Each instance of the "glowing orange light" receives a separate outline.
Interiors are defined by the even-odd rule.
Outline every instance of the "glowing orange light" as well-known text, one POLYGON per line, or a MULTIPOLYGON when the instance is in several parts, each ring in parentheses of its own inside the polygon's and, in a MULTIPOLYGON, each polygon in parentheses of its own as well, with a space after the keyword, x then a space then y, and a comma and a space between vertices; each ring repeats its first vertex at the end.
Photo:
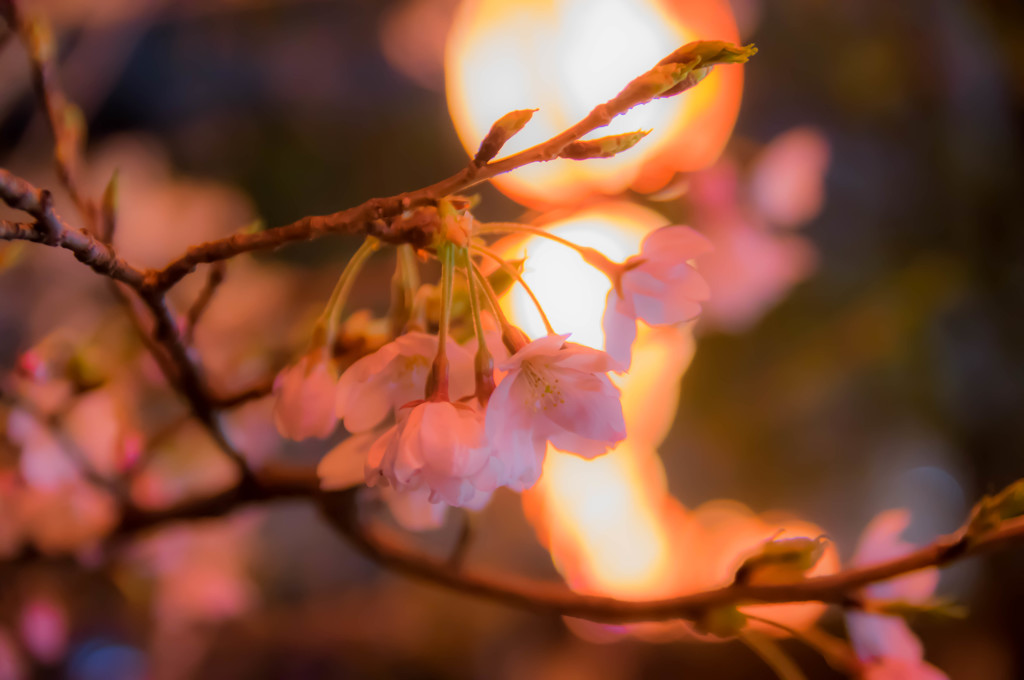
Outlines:
MULTIPOLYGON (((621 389, 629 439, 607 455, 589 462, 550 448, 541 482, 524 497, 525 509, 547 545, 558 568, 576 590, 635 599, 664 597, 680 588, 679 571, 673 557, 665 514, 670 506, 663 469, 655 448, 665 435, 675 415, 678 381, 692 354, 692 341, 687 331, 640 329, 631 373, 613 378, 621 389)), ((524 278, 533 289, 558 332, 572 332, 572 340, 598 348, 603 346, 601 319, 610 284, 607 278, 584 263, 573 250, 542 238, 533 238, 505 244, 504 253, 513 258, 529 252, 524 278)), ((545 225, 548 231, 621 260, 638 251, 643 236, 666 222, 660 215, 630 204, 609 204, 545 225)), ((539 316, 525 293, 517 287, 503 301, 506 311, 534 337, 545 332, 539 316)))
MULTIPOLYGON (((466 0, 457 12, 448 40, 445 65, 449 109, 463 145, 472 153, 493 122, 513 109, 540 108, 529 125, 507 145, 505 152, 513 152, 545 140, 582 118, 592 107, 614 96, 621 87, 679 46, 696 39, 738 40, 736 25, 727 0, 466 0)), ((598 134, 654 129, 640 146, 612 159, 586 163, 560 160, 531 166, 495 180, 501 190, 524 204, 541 207, 575 204, 593 194, 616 194, 631 186, 642 191, 653 191, 666 184, 675 172, 697 169, 715 160, 732 130, 741 98, 742 68, 719 68, 695 89, 679 97, 651 102, 620 117, 598 134)))
MULTIPOLYGON (((613 378, 622 391, 628 438, 606 456, 589 461, 549 448, 542 478, 523 498, 524 510, 566 581, 577 591, 643 601, 727 585, 744 559, 782 528, 786 537, 822 535, 821 528, 786 515, 757 515, 737 501, 718 501, 689 512, 668 493, 664 470, 656 450, 674 419, 680 380, 693 355, 692 337, 687 329, 650 329, 641 324, 630 373, 613 378)), ((572 249, 533 235, 527 239, 507 239, 497 248, 513 259, 529 253, 524 279, 534 290, 558 332, 572 332, 572 340, 602 348, 601 316, 610 284, 606 278, 589 267, 572 249)), ((550 233, 602 251, 616 261, 638 251, 642 236, 665 223, 660 216, 633 204, 606 204, 545 225, 550 233)), ((744 610, 799 628, 810 624, 823 612, 824 604, 755 606, 744 610)), ((515 286, 502 302, 506 312, 534 338, 546 331, 526 292, 515 286)), ((656 639, 693 631, 681 625, 630 626, 630 633, 656 639)), ((839 563, 831 547, 812 574, 833 572, 839 563)), ((608 630, 575 623, 574 631, 599 641, 608 630)))

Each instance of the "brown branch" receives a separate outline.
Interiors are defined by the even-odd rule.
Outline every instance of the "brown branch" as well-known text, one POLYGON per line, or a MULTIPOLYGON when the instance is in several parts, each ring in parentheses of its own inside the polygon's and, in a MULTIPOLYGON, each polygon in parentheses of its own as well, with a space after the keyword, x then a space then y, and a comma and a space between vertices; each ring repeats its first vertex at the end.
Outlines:
POLYGON ((36 220, 34 225, 4 221, 0 227, 0 240, 25 240, 70 250, 75 257, 98 273, 124 283, 136 289, 142 288, 147 274, 134 267, 118 256, 113 248, 90 235, 65 223, 54 210, 49 192, 38 188, 0 167, 0 199, 14 208, 28 213, 36 220))
POLYGON ((85 124, 81 119, 81 113, 69 100, 60 84, 56 55, 57 48, 47 23, 40 21, 31 22, 26 20, 15 0, 3 0, 0 4, 0 14, 25 45, 29 56, 33 83, 37 97, 42 104, 47 122, 55 141, 55 165, 58 176, 70 195, 85 223, 85 233, 97 233, 97 205, 82 192, 79 179, 81 164, 80 152, 85 136, 85 124), (76 119, 76 124, 68 123, 71 118, 76 119))
POLYGON ((245 505, 283 499, 311 497, 318 492, 319 481, 313 468, 272 464, 253 472, 247 478, 231 488, 212 496, 188 500, 168 508, 153 510, 130 507, 124 510, 121 521, 112 534, 112 539, 125 539, 138 533, 176 522, 222 517, 245 505))
POLYGON ((213 402, 216 408, 221 409, 230 409, 251 401, 263 398, 272 392, 274 380, 276 376, 271 376, 262 382, 235 393, 213 398, 213 402))
MULTIPOLYGON (((391 220, 406 210, 423 205, 433 205, 441 198, 458 193, 497 176, 527 165, 557 159, 567 146, 593 131, 607 125, 616 117, 663 94, 650 88, 650 79, 664 71, 666 61, 683 53, 684 47, 665 58, 650 71, 633 80, 614 98, 597 106, 573 126, 544 142, 501 159, 481 165, 471 161, 459 172, 430 186, 386 198, 371 199, 358 206, 328 215, 305 217, 288 225, 255 233, 239 233, 227 238, 194 246, 160 270, 151 273, 146 285, 157 290, 166 290, 195 269, 198 264, 224 260, 246 252, 278 248, 292 242, 307 240, 331 233, 360 234, 374 236, 387 243, 410 243, 419 247, 430 242, 430 234, 418 230, 423 225, 413 222, 397 224, 391 220)), ((678 94, 699 81, 677 83, 671 94, 678 94)))
MULTIPOLYGON (((237 467, 244 480, 251 474, 243 457, 228 440, 199 365, 191 356, 162 291, 146 286, 148 273, 132 266, 118 257, 112 245, 96 238, 86 231, 73 228, 62 221, 53 209, 50 194, 0 168, 0 198, 10 206, 28 213, 36 219, 35 229, 28 229, 18 223, 4 222, 0 236, 34 241, 71 250, 76 257, 99 273, 126 284, 135 290, 152 314, 154 321, 152 342, 144 335, 144 340, 167 379, 189 403, 199 420, 218 445, 237 467), (163 348, 159 352, 153 342, 163 348)), ((68 129, 65 113, 72 108, 61 90, 55 72, 52 41, 41 24, 31 26, 22 19, 13 0, 0 0, 0 14, 19 34, 30 56, 37 82, 37 93, 47 111, 56 141, 55 159, 62 182, 72 195, 86 224, 95 227, 97 217, 95 204, 80 193, 75 184, 76 171, 81 162, 79 141, 75 131, 68 129)), ((134 308, 119 289, 115 293, 124 305, 140 331, 143 325, 134 317, 134 308)), ((104 231, 112 235, 115 226, 112 212, 104 231)))
POLYGON ((224 281, 226 270, 225 261, 213 263, 209 270, 207 280, 189 309, 186 318, 186 326, 184 334, 185 341, 191 344, 193 340, 196 325, 212 300, 219 286, 224 281))
POLYGON ((445 559, 431 556, 410 549, 394 533, 363 525, 360 521, 355 496, 350 490, 321 496, 321 510, 326 519, 368 557, 386 567, 462 592, 518 608, 612 623, 681 619, 696 620, 715 608, 736 605, 819 601, 834 604, 847 604, 862 586, 928 567, 940 567, 958 559, 994 551, 1024 540, 1024 517, 1006 521, 998 528, 969 540, 963 532, 944 537, 916 551, 889 561, 787 584, 758 586, 737 584, 674 598, 646 602, 626 601, 575 593, 563 584, 538 581, 502 573, 452 570, 445 559))
POLYGON ((273 464, 256 471, 231 488, 209 497, 188 500, 168 508, 153 510, 127 507, 109 539, 116 542, 171 523, 222 517, 243 506, 285 499, 315 499, 326 521, 369 558, 383 566, 461 592, 520 609, 611 623, 681 619, 697 620, 719 607, 809 602, 815 601, 846 606, 857 601, 858 591, 865 586, 925 568, 941 567, 958 560, 999 550, 1024 541, 1024 517, 1007 520, 987 532, 970 536, 964 530, 941 538, 913 552, 891 560, 790 583, 775 585, 736 584, 677 597, 651 601, 628 601, 573 592, 565 583, 532 579, 514 574, 482 569, 469 570, 453 564, 449 557, 429 555, 409 547, 400 533, 361 523, 359 508, 360 487, 322 494, 315 468, 273 464))

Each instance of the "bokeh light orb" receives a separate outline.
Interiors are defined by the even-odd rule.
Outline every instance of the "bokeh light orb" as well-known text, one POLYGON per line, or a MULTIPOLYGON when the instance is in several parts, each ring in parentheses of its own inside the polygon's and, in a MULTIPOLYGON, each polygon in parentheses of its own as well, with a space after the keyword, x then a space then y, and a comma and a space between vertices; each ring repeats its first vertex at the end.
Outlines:
MULTIPOLYGON (((614 96, 629 80, 642 73, 679 46, 696 39, 739 40, 735 22, 727 0, 466 0, 458 9, 447 42, 445 65, 448 104, 458 135, 468 152, 473 153, 493 122, 512 109, 539 108, 530 124, 505 146, 503 153, 515 152, 550 138, 582 118, 590 109, 614 96)), ((573 205, 597 194, 615 195, 630 187, 645 192, 661 189, 676 172, 698 169, 717 159, 732 130, 741 100, 742 67, 718 68, 696 88, 678 97, 651 102, 618 118, 596 135, 651 129, 652 133, 637 147, 617 157, 583 163, 565 160, 532 165, 494 180, 499 189, 521 203, 538 208, 573 205)))

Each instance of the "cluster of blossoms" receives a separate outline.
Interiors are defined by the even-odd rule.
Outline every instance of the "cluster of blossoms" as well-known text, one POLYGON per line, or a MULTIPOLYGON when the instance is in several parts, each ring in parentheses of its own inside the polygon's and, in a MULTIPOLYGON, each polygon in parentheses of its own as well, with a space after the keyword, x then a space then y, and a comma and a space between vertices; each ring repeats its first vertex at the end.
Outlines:
MULTIPOLYGON (((547 235, 574 249, 613 281, 604 319, 607 352, 577 344, 548 326, 548 334, 531 340, 504 316, 490 278, 474 258, 483 255, 498 263, 498 272, 525 286, 516 267, 501 259, 480 240, 480 234, 498 231, 529 231, 545 237, 546 231, 524 225, 481 225, 468 213, 443 202, 438 211, 438 236, 433 246, 420 254, 439 258, 443 272, 437 295, 436 333, 427 333, 424 308, 432 286, 422 286, 412 295, 397 338, 339 372, 331 348, 340 310, 357 270, 377 244, 371 241, 354 256, 315 331, 311 350, 279 374, 275 384, 275 420, 281 435, 298 440, 331 435, 339 418, 352 436, 324 458, 319 470, 325 489, 352 486, 356 475, 370 487, 380 487, 395 515, 408 517, 414 527, 436 526, 446 506, 480 508, 498 486, 522 492, 539 480, 548 445, 589 459, 604 454, 626 436, 620 393, 608 374, 628 370, 638 320, 653 325, 677 324, 697 317, 708 288, 689 261, 711 249, 706 239, 687 227, 668 226, 648 234, 638 254, 617 264, 596 251, 547 235), (456 277, 469 303, 461 305, 473 333, 461 344, 453 337, 456 277)), ((400 256, 396 281, 409 274, 407 261, 400 256)))

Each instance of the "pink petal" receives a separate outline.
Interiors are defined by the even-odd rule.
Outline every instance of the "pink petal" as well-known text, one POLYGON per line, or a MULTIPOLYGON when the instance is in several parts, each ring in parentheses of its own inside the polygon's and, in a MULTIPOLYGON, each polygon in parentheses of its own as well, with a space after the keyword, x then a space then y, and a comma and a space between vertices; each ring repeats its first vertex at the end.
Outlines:
POLYGON ((923 648, 920 641, 901 617, 852 611, 847 613, 846 620, 849 637, 858 658, 865 660, 884 658, 901 659, 912 662, 921 661, 923 654, 923 648))
POLYGON ((532 341, 512 355, 508 360, 499 365, 500 369, 507 371, 519 368, 523 361, 530 360, 536 360, 541 357, 551 357, 555 355, 570 336, 570 334, 559 335, 551 334, 532 341))
MULTIPOLYGON (((905 509, 895 509, 882 512, 871 521, 863 533, 852 561, 854 565, 862 566, 897 558, 912 551, 915 546, 899 538, 910 524, 910 512, 905 509)), ((940 576, 937 569, 932 568, 917 571, 898 578, 874 584, 864 590, 874 598, 888 600, 897 600, 913 603, 924 603, 934 594, 940 576)))
POLYGON ((641 257, 662 258, 669 257, 676 260, 689 260, 712 251, 714 246, 706 237, 689 227, 678 225, 672 225, 657 229, 646 236, 641 247, 641 257))
MULTIPOLYGON (((607 304, 602 322, 605 338, 605 351, 618 364, 616 370, 621 371, 628 370, 631 362, 632 349, 637 333, 637 323, 634 317, 623 314, 614 306, 607 304)), ((609 300, 613 293, 609 293, 609 300)))
POLYGON ((367 432, 348 437, 326 454, 317 466, 317 474, 321 481, 321 488, 325 490, 339 490, 352 487, 364 483, 366 478, 365 469, 369 450, 375 443, 381 439, 381 432, 367 432))
MULTIPOLYGON (((544 415, 563 430, 584 439, 600 443, 602 447, 601 454, 613 444, 625 438, 625 427, 619 390, 613 386, 605 375, 585 375, 577 378, 570 386, 566 385, 563 395, 564 401, 556 406, 545 411, 544 415)), ((594 457, 590 452, 597 449, 588 445, 580 454, 586 457, 594 457)), ((552 435, 550 439, 557 447, 556 436, 562 441, 567 441, 567 438, 558 433, 552 435)))
POLYGON ((386 503, 391 514, 400 525, 410 531, 423 531, 440 528, 444 523, 448 506, 443 503, 433 503, 429 501, 430 491, 426 486, 415 489, 405 490, 398 490, 392 487, 381 488, 381 496, 386 503))

